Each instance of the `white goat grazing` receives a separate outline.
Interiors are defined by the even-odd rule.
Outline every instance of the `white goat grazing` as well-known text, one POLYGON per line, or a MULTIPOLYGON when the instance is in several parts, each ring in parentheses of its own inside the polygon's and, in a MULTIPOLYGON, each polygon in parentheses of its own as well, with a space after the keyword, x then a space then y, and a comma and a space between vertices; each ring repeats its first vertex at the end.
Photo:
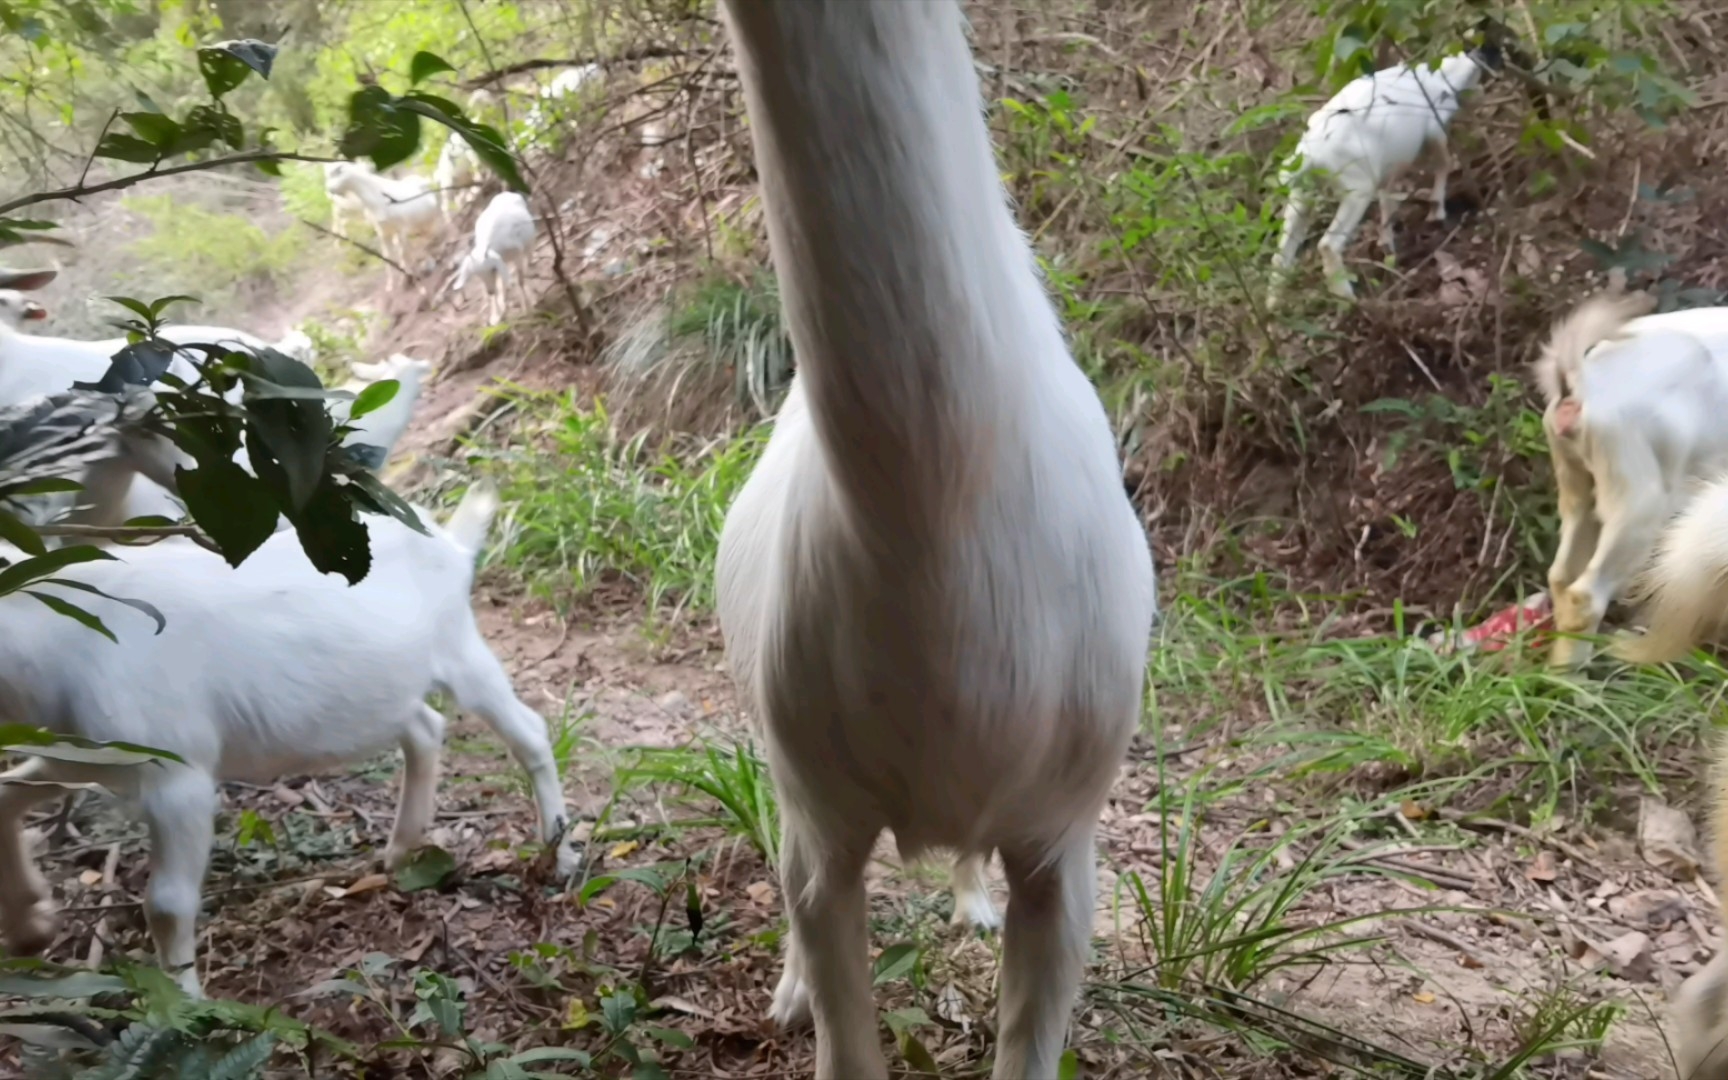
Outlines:
POLYGON ((462 292, 471 276, 479 279, 487 296, 486 317, 489 324, 503 321, 508 305, 506 288, 511 278, 511 265, 515 266, 515 278, 525 310, 532 307, 526 286, 526 272, 536 236, 536 224, 526 198, 517 192, 503 192, 494 197, 475 222, 473 247, 461 262, 450 288, 462 292))
POLYGON ((481 164, 476 153, 464 138, 452 133, 442 148, 434 170, 433 182, 437 190, 439 204, 447 227, 453 224, 454 215, 472 199, 473 187, 481 174, 481 164))
POLYGON ((1009 887, 994 1078, 1055 1078, 1094 920, 1095 823, 1139 718, 1156 583, 1145 533, 1124 493, 1109 422, 1096 392, 1071 358, 1027 241, 1011 215, 989 139, 959 3, 891 0, 727 0, 723 7, 738 58, 771 242, 799 370, 761 460, 726 517, 717 564, 719 611, 733 677, 761 725, 783 820, 782 888, 792 927, 771 1015, 783 1024, 814 1014, 818 1079, 887 1077, 871 995, 863 871, 881 829, 890 828, 904 857, 943 847, 977 859, 999 850, 1009 887))
MULTIPOLYGON (((1610 652, 1633 663, 1656 663, 1680 659, 1706 637, 1718 636, 1728 619, 1728 476, 1701 487, 1666 532, 1642 584, 1646 597, 1643 614, 1649 630, 1642 636, 1619 639, 1610 652)), ((1687 978, 1670 998, 1674 1019, 1674 1056, 1679 1076, 1688 1080, 1728 1080, 1728 950, 1720 947, 1709 964, 1687 978)), ((1718 742, 1710 796, 1718 893, 1728 898, 1719 876, 1728 872, 1728 743, 1718 742)), ((1722 916, 1728 923, 1728 906, 1722 916)))
POLYGON ((1275 257, 1269 306, 1276 307, 1309 227, 1314 201, 1314 179, 1323 175, 1342 197, 1335 217, 1318 245, 1330 290, 1347 300, 1355 296, 1342 256, 1377 196, 1381 213, 1380 242, 1388 255, 1395 253, 1392 219, 1399 198, 1388 189, 1427 152, 1437 161, 1430 220, 1444 220, 1447 179, 1451 166, 1446 130, 1460 106, 1460 96, 1480 83, 1484 70, 1501 66, 1497 49, 1488 47, 1447 57, 1436 67, 1401 64, 1353 80, 1309 118, 1306 131, 1280 173, 1280 184, 1289 190, 1278 252, 1275 257))
MULTIPOLYGON (((394 867, 417 845, 432 820, 444 719, 423 700, 438 687, 490 724, 531 778, 544 842, 560 843, 567 812, 544 720, 514 695, 508 677, 478 631, 469 600, 474 560, 498 504, 491 490, 475 487, 442 530, 423 513, 434 535, 424 536, 393 519, 369 516, 372 570, 356 585, 314 571, 292 535, 277 534, 237 569, 190 542, 175 540, 125 552, 125 560, 85 564, 59 571, 57 576, 155 606, 166 621, 163 629, 137 610, 96 594, 38 585, 95 613, 119 640, 117 645, 22 594, 0 598, 0 718, 100 740, 129 741, 175 752, 186 762, 114 766, 36 758, 0 777, 0 929, 18 951, 44 948, 53 935, 52 895, 25 850, 21 819, 31 805, 56 793, 53 782, 96 782, 137 799, 151 831, 151 874, 144 906, 161 961, 195 993, 195 923, 212 836, 218 780, 264 780, 358 760, 397 744, 406 758, 399 807, 384 861, 394 867)), ((574 853, 560 845, 560 870, 573 869, 574 853)))
MULTIPOLYGON (((409 239, 428 230, 441 218, 436 194, 424 178, 395 179, 360 168, 350 161, 327 164, 326 188, 332 193, 346 195, 358 201, 377 234, 382 254, 408 273, 407 252, 409 239)), ((395 288, 396 276, 388 276, 386 290, 395 288)))
MULTIPOLYGON (((1728 355, 1716 354, 1696 335, 1671 326, 1705 322, 1705 316, 1636 318, 1655 303, 1648 294, 1591 297, 1556 325, 1534 371, 1546 402, 1544 422, 1559 494, 1560 540, 1548 577, 1557 630, 1568 635, 1595 634, 1608 607, 1641 568, 1666 521, 1682 506, 1688 484, 1728 469, 1728 428, 1720 420, 1728 411, 1728 355)), ((1589 658, 1589 642, 1569 637, 1556 642, 1551 661, 1561 668, 1575 668, 1589 658)))
MULTIPOLYGON (((408 427, 426 379, 432 371, 432 363, 397 352, 384 361, 374 364, 357 361, 349 365, 358 378, 343 384, 340 388, 358 393, 373 383, 394 378, 399 384, 397 391, 387 403, 353 421, 353 431, 343 439, 344 445, 365 444, 378 447, 383 453, 375 467, 381 468, 398 440, 408 427)), ((347 403, 332 403, 332 417, 339 423, 346 421, 347 403)))

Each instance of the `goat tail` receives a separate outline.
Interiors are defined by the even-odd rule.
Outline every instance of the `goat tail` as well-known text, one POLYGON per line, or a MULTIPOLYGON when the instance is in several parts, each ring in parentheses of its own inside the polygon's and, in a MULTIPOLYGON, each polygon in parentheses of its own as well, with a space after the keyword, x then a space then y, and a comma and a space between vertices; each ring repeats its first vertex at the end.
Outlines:
POLYGON ((471 485, 446 523, 444 529, 452 543, 472 556, 477 557, 487 537, 492 522, 500 506, 500 499, 496 486, 487 480, 477 480, 471 485))
POLYGON ((1533 367, 1536 379, 1546 401, 1550 404, 1576 392, 1585 354, 1598 343, 1621 338, 1627 323, 1654 310, 1657 299, 1649 293, 1636 292, 1620 294, 1600 293, 1587 299, 1556 324, 1533 367))
POLYGON ((1722 624, 1728 611, 1728 476, 1702 487, 1664 533, 1656 556, 1633 592, 1642 600, 1648 629, 1644 635, 1619 641, 1611 650, 1616 657, 1633 663, 1660 663, 1684 657, 1698 642, 1722 624))

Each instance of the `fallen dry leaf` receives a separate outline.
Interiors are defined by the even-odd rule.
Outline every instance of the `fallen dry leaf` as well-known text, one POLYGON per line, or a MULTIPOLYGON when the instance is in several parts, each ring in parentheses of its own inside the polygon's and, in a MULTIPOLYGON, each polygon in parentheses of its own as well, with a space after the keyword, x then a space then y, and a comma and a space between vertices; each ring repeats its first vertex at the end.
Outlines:
POLYGON ((608 858, 613 860, 624 858, 638 849, 639 843, 634 840, 625 840, 614 845, 608 852, 608 858))
POLYGON ((1638 831, 1639 849, 1646 862, 1678 880, 1692 880, 1699 874, 1700 860, 1697 851, 1697 835, 1689 815, 1667 805, 1660 799, 1645 797, 1641 800, 1638 831))
POLYGON ((1417 821, 1426 819, 1429 815, 1429 811, 1412 800, 1407 799, 1402 802, 1400 809, 1401 814, 1407 819, 1417 821))
POLYGON ((745 891, 751 902, 760 906, 768 906, 772 904, 775 898, 775 891, 773 886, 765 881, 757 881, 748 885, 745 891))
POLYGON ((1627 981, 1650 982, 1654 971, 1654 958, 1651 939, 1641 931, 1631 931, 1603 944, 1590 943, 1579 959, 1589 967, 1605 965, 1611 973, 1627 981))
POLYGON ((1412 999, 1418 1003, 1423 1004, 1431 1004, 1436 1000, 1436 996, 1432 992, 1422 991, 1412 995, 1412 999))
POLYGON ((389 876, 381 873, 367 875, 357 880, 342 890, 338 890, 332 894, 337 898, 356 895, 384 888, 389 884, 389 876))
POLYGON ((1544 849, 1537 855, 1535 859, 1525 870, 1525 876, 1533 882, 1546 883, 1555 881, 1558 875, 1555 857, 1551 851, 1544 849))

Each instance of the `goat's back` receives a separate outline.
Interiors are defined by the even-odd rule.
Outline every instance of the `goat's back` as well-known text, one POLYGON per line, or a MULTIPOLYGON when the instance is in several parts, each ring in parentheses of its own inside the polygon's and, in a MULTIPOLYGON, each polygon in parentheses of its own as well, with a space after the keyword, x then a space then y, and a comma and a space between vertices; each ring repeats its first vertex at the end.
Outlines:
POLYGON ((1631 438, 1649 445, 1670 488, 1687 478, 1706 476, 1728 466, 1728 426, 1721 419, 1728 414, 1728 357, 1718 359, 1695 336, 1675 330, 1646 330, 1627 339, 1602 343, 1589 352, 1578 370, 1573 394, 1581 403, 1579 441, 1587 456, 1598 463, 1618 459, 1611 447, 1631 438))
POLYGON ((401 717, 445 678, 453 644, 475 632, 468 597, 473 558, 442 535, 422 536, 393 520, 368 516, 374 565, 357 586, 313 570, 293 533, 279 532, 236 569, 219 557, 181 539, 120 552, 121 561, 81 564, 58 575, 100 589, 114 598, 143 600, 160 611, 167 623, 159 635, 151 618, 119 602, 51 586, 39 587, 95 613, 119 640, 118 645, 20 593, 0 599, 0 715, 98 739, 131 741, 172 751, 223 778, 253 778, 355 758, 386 747, 401 717))
POLYGON ((1442 70, 1401 64, 1353 80, 1311 116, 1297 148, 1303 171, 1316 170, 1329 174, 1343 188, 1380 187, 1393 173, 1417 160, 1426 144, 1444 131, 1460 107, 1460 87, 1455 87, 1442 70))

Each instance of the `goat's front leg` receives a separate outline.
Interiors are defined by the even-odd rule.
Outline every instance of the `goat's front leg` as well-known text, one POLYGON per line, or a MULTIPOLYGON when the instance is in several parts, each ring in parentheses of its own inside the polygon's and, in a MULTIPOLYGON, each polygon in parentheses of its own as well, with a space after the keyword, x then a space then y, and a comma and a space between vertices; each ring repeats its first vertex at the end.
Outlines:
POLYGON ((1372 190, 1353 190, 1346 193, 1331 224, 1319 243, 1321 260, 1326 274, 1329 289, 1336 295, 1346 299, 1353 299, 1355 295, 1348 272, 1344 265, 1344 252, 1374 201, 1375 195, 1372 190))
POLYGON ((405 727, 400 743, 404 756, 403 778, 395 823, 384 857, 385 865, 392 870, 399 868, 421 843, 433 821, 445 720, 441 714, 421 701, 405 727))
MULTIPOLYGON (((1608 607, 1647 560, 1666 517, 1667 500, 1657 477, 1637 490, 1627 482, 1624 491, 1599 491, 1596 511, 1602 522, 1596 548, 1583 572, 1571 584, 1553 597, 1556 629, 1565 635, 1591 635, 1597 632, 1608 607)), ((1573 670, 1583 665, 1590 657, 1593 645, 1577 636, 1557 640, 1551 662, 1555 667, 1573 670)))
POLYGON ((1435 180, 1431 195, 1432 205, 1428 220, 1432 222, 1442 222, 1446 220, 1446 204, 1448 176, 1454 164, 1449 151, 1448 142, 1443 133, 1440 138, 1429 143, 1430 154, 1435 160, 1435 180))
POLYGON ((819 834, 797 809, 783 804, 782 893, 791 915, 787 967, 775 996, 775 1019, 782 1019, 782 1006, 795 1017, 801 997, 806 999, 816 1026, 816 1080, 885 1080, 888 1074, 877 1033, 877 1021, 868 966, 868 928, 863 871, 874 837, 859 831, 833 836, 819 834))
POLYGON ((1383 253, 1395 263, 1397 254, 1394 224, 1397 211, 1402 201, 1400 195, 1383 186, 1377 195, 1380 214, 1379 240, 1383 253))
POLYGON ((150 876, 144 904, 147 919, 161 964, 190 996, 203 996, 196 970, 196 922, 201 906, 201 891, 213 838, 217 794, 213 778, 195 769, 169 767, 151 780, 140 795, 150 834, 150 876))
POLYGON ((1555 604, 1587 567, 1597 547, 1601 529, 1595 511, 1593 496, 1594 482, 1587 468, 1556 447, 1554 436, 1550 435, 1551 459, 1558 489, 1559 541, 1555 556, 1548 572, 1549 595, 1555 604))
POLYGON ((29 846, 22 823, 29 808, 62 792, 50 782, 52 765, 43 759, 34 757, 18 767, 0 775, 0 933, 13 952, 26 955, 42 952, 52 943, 56 922, 51 890, 30 857, 29 846))
POLYGON ((998 1020, 999 1035, 992 1080, 1056 1080, 1066 1033, 1084 969, 1093 921, 1095 865, 1092 828, 1086 827, 1069 836, 1052 860, 1044 849, 1001 850, 1009 887, 998 1020))

